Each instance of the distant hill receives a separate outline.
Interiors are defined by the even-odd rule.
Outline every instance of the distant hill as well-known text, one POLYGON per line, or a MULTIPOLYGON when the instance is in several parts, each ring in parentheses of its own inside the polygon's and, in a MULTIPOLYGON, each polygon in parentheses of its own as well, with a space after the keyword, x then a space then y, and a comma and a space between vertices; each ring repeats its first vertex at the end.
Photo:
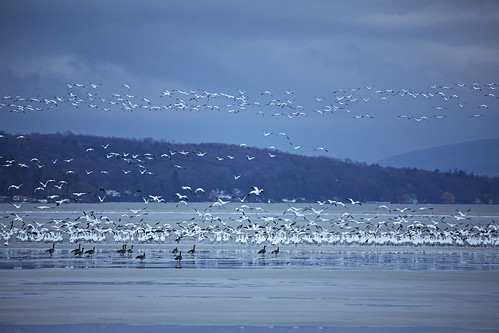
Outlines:
POLYGON ((387 166, 400 168, 405 167, 416 168, 426 170, 433 170, 437 169, 441 171, 456 170, 462 170, 468 173, 492 177, 499 177, 499 139, 486 139, 436 147, 411 152, 394 156, 380 160, 377 163, 382 166, 387 166))
POLYGON ((348 202, 347 197, 364 202, 371 201, 401 203, 415 202, 426 203, 499 203, 499 179, 466 174, 462 171, 426 171, 413 168, 393 168, 322 157, 310 157, 251 147, 213 143, 195 144, 181 144, 145 139, 141 140, 66 134, 30 134, 23 137, 4 133, 0 140, 0 195, 6 201, 12 201, 15 194, 17 199, 59 201, 99 202, 99 198, 106 201, 132 201, 153 200, 153 196, 165 201, 178 202, 181 196, 187 196, 187 201, 231 200, 283 202, 304 201, 308 202, 332 200, 348 202), (260 196, 248 195, 254 185, 264 189, 260 196))

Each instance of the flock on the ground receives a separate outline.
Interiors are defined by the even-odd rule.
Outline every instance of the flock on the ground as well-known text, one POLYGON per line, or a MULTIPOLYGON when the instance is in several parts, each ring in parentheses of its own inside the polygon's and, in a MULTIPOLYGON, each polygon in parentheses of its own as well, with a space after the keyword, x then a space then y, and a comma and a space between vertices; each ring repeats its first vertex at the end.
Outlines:
MULTIPOLYGON (((43 222, 33 220, 29 214, 37 215, 39 211, 5 212, 0 225, 0 236, 6 246, 12 241, 23 242, 109 244, 161 244, 188 243, 211 244, 291 246, 303 244, 308 245, 365 245, 490 246, 499 246, 499 226, 495 221, 476 215, 471 211, 457 211, 452 215, 435 214, 432 207, 403 208, 386 205, 369 205, 370 210, 358 212, 358 202, 345 203, 331 200, 297 207, 288 204, 284 212, 267 211, 272 205, 226 203, 220 199, 213 203, 207 203, 203 210, 200 204, 178 213, 186 220, 164 222, 164 216, 156 219, 147 206, 137 209, 128 208, 126 212, 113 212, 106 216, 95 212, 71 213, 76 217, 56 218, 43 222)), ((174 210, 174 203, 169 208, 174 210)))

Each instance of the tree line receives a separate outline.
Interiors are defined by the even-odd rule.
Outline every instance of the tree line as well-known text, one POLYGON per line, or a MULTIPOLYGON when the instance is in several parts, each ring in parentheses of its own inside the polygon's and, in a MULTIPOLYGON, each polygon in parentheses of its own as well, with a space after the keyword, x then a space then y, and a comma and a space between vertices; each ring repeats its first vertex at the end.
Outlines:
POLYGON ((179 195, 186 195, 188 201, 203 201, 216 199, 279 202, 286 200, 311 202, 330 200, 343 201, 349 198, 363 202, 422 203, 499 203, 499 179, 473 175, 460 170, 428 171, 411 168, 395 168, 324 157, 309 157, 272 150, 218 143, 182 144, 145 139, 110 138, 67 133, 16 135, 3 133, 0 139, 0 195, 7 201, 17 194, 26 198, 57 200, 64 199, 86 202, 97 202, 105 196, 107 201, 134 201, 147 200, 156 195, 169 202, 179 201, 179 195), (260 196, 247 196, 253 186, 265 189, 260 196), (21 185, 18 190, 10 185, 21 185))

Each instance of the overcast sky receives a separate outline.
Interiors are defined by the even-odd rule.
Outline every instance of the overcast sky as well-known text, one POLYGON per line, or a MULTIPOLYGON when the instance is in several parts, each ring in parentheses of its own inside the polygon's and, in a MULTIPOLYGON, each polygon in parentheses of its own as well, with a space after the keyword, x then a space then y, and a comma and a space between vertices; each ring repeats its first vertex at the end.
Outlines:
POLYGON ((472 140, 499 137, 499 46, 499 1, 218 1, 0 1, 0 130, 12 133, 49 133, 70 131, 74 133, 137 138, 149 137, 181 143, 220 142, 265 147, 302 154, 347 158, 370 163, 389 156, 418 149, 472 140))

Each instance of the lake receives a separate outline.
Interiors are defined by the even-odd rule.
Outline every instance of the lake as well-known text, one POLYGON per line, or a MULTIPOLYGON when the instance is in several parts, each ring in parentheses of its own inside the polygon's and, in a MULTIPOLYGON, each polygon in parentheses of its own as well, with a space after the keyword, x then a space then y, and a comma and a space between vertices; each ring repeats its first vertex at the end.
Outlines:
POLYGON ((131 331, 220 332, 399 332, 486 332, 499 330, 499 320, 495 312, 499 307, 499 257, 495 227, 499 212, 498 206, 476 205, 462 207, 450 205, 412 206, 389 205, 386 209, 377 204, 340 207, 311 204, 225 204, 216 207, 209 203, 191 203, 187 206, 171 204, 105 203, 101 204, 70 204, 52 208, 37 208, 40 204, 23 204, 19 210, 11 205, 0 205, 3 242, 7 244, 0 249, 0 327, 2 331, 97 331, 116 332, 131 331), (86 250, 96 248, 93 254, 74 255, 71 251, 80 246, 86 250), (175 260, 174 247, 182 252, 182 260, 175 260), (117 253, 125 245, 134 252, 117 253), (56 238, 54 253, 48 252, 56 238), (136 258, 139 254, 146 254, 143 260, 136 258), (454 241, 452 245, 443 245, 445 241, 454 241), (187 253, 195 246, 195 253, 187 253), (265 253, 257 253, 265 247, 265 253))

